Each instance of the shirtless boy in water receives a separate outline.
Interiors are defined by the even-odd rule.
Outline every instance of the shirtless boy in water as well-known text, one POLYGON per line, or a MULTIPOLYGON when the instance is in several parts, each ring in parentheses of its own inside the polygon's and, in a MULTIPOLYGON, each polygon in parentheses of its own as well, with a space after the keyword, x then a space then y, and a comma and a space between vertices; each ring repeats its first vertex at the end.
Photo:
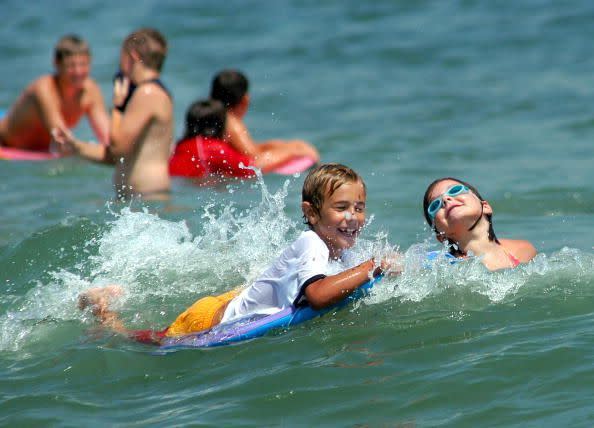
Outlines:
POLYGON ((82 157, 97 162, 115 164, 114 183, 118 199, 127 199, 133 196, 141 196, 146 199, 167 199, 170 186, 170 180, 168 170, 168 161, 173 140, 173 108, 171 96, 160 80, 160 72, 167 54, 167 42, 163 35, 151 28, 142 28, 130 34, 123 42, 120 58, 121 75, 114 80, 113 103, 110 132, 110 145, 106 147, 89 144, 76 139, 64 125, 54 131, 54 138, 66 150, 71 150, 82 157))
POLYGON ((109 121, 99 86, 89 75, 91 58, 89 45, 76 35, 66 35, 59 40, 55 48, 54 57, 55 74, 41 76, 29 85, 18 98, 4 118, 0 119, 0 145, 26 150, 48 152, 51 139, 50 130, 59 126, 66 129, 75 127, 83 115, 87 115, 90 124, 100 142, 104 145, 108 144, 109 130, 109 121))

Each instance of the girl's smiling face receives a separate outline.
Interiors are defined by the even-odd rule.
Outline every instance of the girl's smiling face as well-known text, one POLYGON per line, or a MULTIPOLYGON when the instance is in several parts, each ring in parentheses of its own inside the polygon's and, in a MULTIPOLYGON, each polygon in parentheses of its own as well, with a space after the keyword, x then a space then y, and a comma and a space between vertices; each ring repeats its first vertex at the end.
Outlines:
POLYGON ((438 232, 441 232, 450 237, 454 237, 466 232, 472 227, 483 214, 492 214, 491 206, 485 201, 481 201, 471 190, 454 196, 447 195, 448 190, 453 186, 462 184, 454 180, 446 179, 437 183, 429 192, 427 200, 432 201, 440 197, 442 202, 441 208, 435 214, 433 221, 434 226, 438 232))
POLYGON ((337 258, 341 256, 343 251, 353 246, 365 221, 365 211, 366 193, 363 183, 359 181, 344 183, 337 188, 332 195, 326 194, 321 207, 318 213, 307 201, 303 203, 304 212, 313 229, 329 248, 331 258, 337 258))

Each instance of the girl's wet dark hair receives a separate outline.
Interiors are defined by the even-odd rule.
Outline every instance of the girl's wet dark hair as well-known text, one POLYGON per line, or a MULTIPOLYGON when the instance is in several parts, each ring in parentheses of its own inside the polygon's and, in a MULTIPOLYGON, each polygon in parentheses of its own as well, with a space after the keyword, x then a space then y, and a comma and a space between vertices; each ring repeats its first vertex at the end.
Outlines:
POLYGON ((222 139, 224 132, 226 120, 226 111, 223 105, 220 101, 209 99, 195 101, 188 109, 186 113, 186 122, 184 139, 186 139, 198 136, 202 136, 222 139))
MULTIPOLYGON (((433 229, 435 233, 439 233, 434 224, 427 211, 428 207, 430 203, 429 196, 435 186, 442 181, 449 180, 457 182, 466 186, 478 197, 480 201, 485 201, 485 200, 474 186, 462 180, 451 177, 444 177, 435 180, 431 183, 430 183, 425 192, 423 199, 423 214, 427 222, 433 229)), ((495 234, 492 222, 492 214, 485 214, 489 224, 488 237, 489 241, 493 241, 499 244, 499 241, 495 234)), ((451 243, 449 247, 450 249, 450 253, 455 256, 460 256, 464 254, 454 245, 456 243, 451 243)))
POLYGON ((249 88, 248 80, 244 74, 237 70, 223 70, 216 74, 212 82, 210 98, 221 101, 224 104, 225 108, 231 108, 236 106, 247 93, 249 88))

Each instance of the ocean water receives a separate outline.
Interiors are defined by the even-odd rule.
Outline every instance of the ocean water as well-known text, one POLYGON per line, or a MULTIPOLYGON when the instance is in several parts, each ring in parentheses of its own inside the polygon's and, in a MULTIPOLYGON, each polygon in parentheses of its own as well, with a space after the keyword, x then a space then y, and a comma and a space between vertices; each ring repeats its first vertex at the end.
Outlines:
MULTIPOLYGON (((164 32, 171 46, 162 77, 174 95, 177 136, 182 134, 184 110, 193 100, 207 96, 212 75, 222 68, 240 68, 250 78, 252 105, 246 120, 254 138, 304 138, 317 146, 324 161, 341 161, 357 169, 367 181, 369 223, 356 252, 391 244, 406 253, 407 269, 403 276, 382 281, 372 295, 343 311, 239 345, 158 356, 151 349, 100 330, 90 314, 76 309, 77 294, 90 287, 118 283, 125 293, 114 305, 129 327, 162 328, 198 297, 250 281, 302 230, 299 207, 302 176, 265 176, 262 181, 232 182, 212 189, 175 180, 171 202, 114 204, 110 169, 70 158, 43 163, 0 162, 0 426, 444 426, 591 427, 594 423, 594 230, 594 108, 593 3, 582 0, 564 2, 460 0, 428 1, 226 1, 61 2, 2 2, 3 25, 0 29, 0 108, 8 108, 29 81, 52 70, 51 53, 56 40, 65 33, 79 33, 92 44, 93 74, 110 106, 110 83, 123 37, 139 26, 154 26, 164 32), (455 176, 473 183, 493 206, 497 236, 531 240, 540 252, 535 261, 512 271, 488 273, 477 261, 425 271, 418 266, 418 254, 438 247, 421 214, 421 198, 428 183, 441 176, 455 176)), ((75 131, 83 138, 93 138, 89 126, 83 122, 75 131)))

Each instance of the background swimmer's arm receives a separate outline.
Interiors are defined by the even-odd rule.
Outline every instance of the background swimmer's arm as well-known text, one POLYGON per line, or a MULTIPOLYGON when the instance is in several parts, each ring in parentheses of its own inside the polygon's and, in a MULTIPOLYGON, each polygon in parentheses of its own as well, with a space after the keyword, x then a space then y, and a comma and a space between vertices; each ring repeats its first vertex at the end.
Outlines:
POLYGON ((327 307, 339 302, 348 296, 360 286, 369 281, 371 276, 377 277, 390 267, 387 262, 382 261, 381 266, 378 268, 373 260, 369 260, 364 263, 335 275, 328 276, 312 283, 305 289, 305 295, 310 306, 317 310, 327 307))
POLYGON ((42 78, 35 84, 34 97, 38 105, 41 120, 47 131, 50 132, 53 128, 65 126, 67 125, 62 115, 60 107, 59 95, 51 78, 42 78))
POLYGON ((114 164, 114 160, 109 151, 109 147, 99 144, 84 142, 76 138, 66 126, 59 126, 51 130, 52 140, 59 144, 58 145, 59 150, 64 154, 70 154, 74 153, 88 160, 100 163, 114 164))
POLYGON ((102 145, 109 145, 109 119, 101 92, 98 86, 94 82, 90 82, 89 89, 90 107, 87 113, 89 122, 97 138, 102 145))
POLYGON ((256 144, 252 139, 247 129, 241 120, 228 112, 227 116, 225 134, 225 140, 236 150, 243 154, 255 158, 259 153, 259 149, 256 144))

